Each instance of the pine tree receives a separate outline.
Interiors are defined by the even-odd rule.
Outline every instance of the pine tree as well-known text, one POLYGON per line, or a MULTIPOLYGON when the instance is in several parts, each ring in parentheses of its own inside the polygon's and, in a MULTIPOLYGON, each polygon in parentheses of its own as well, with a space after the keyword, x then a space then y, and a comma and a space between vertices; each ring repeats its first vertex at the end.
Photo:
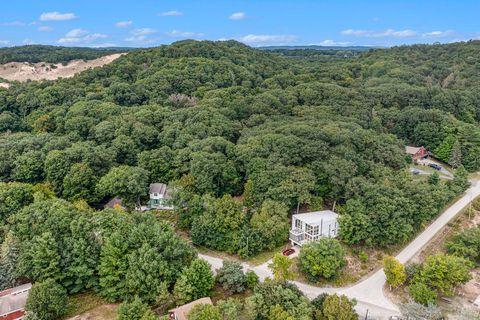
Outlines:
POLYGON ((12 233, 8 233, 0 249, 0 290, 3 290, 15 286, 17 282, 16 279, 16 273, 17 261, 19 253, 19 245, 17 240, 12 233))
POLYGON ((48 279, 53 279, 58 280, 62 278, 62 273, 60 269, 60 262, 61 258, 58 252, 56 240, 50 232, 46 232, 38 236, 34 237, 20 258, 20 263, 21 269, 25 275, 36 281, 42 281, 48 279))
POLYGON ((460 144, 458 140, 456 140, 452 147, 451 155, 449 163, 452 167, 456 169, 462 165, 462 157, 461 148, 460 144))

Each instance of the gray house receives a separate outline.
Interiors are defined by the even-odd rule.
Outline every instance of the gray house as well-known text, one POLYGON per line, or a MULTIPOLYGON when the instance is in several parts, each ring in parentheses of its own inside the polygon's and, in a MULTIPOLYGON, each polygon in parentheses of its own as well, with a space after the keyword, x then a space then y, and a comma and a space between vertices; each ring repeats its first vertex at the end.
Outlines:
POLYGON ((338 233, 338 216, 335 212, 328 210, 319 211, 292 215, 292 224, 289 236, 292 245, 298 245, 300 246, 311 241, 317 240, 323 237, 336 237, 338 233))

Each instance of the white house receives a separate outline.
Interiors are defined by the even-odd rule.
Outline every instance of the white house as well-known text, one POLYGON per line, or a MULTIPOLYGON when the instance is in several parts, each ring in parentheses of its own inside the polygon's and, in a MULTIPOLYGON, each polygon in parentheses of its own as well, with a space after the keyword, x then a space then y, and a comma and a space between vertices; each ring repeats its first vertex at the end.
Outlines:
POLYGON ((0 319, 13 320, 20 320, 24 318, 25 314, 25 310, 24 310, 32 284, 26 284, 0 291, 0 319))
POLYGON ((317 240, 323 237, 336 237, 338 232, 338 216, 335 212, 328 210, 323 211, 319 211, 292 215, 292 226, 290 232, 289 238, 293 246, 294 245, 301 245, 311 241, 317 240))
POLYGON ((149 208, 158 209, 173 209, 173 206, 168 202, 171 198, 170 194, 170 190, 165 183, 151 183, 149 190, 149 195, 150 199, 148 204, 149 208))

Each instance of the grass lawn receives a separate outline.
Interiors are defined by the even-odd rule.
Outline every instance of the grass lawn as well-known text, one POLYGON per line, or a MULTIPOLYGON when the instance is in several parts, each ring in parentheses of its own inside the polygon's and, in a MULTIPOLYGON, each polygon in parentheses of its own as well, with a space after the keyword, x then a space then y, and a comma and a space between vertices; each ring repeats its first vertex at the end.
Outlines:
MULTIPOLYGON (((105 300, 93 292, 86 292, 88 293, 76 294, 78 295, 69 296, 68 300, 67 309, 67 313, 64 319, 67 319, 74 316, 79 315, 98 307, 107 303, 105 300)), ((107 319, 115 319, 113 318, 104 318, 107 319)))

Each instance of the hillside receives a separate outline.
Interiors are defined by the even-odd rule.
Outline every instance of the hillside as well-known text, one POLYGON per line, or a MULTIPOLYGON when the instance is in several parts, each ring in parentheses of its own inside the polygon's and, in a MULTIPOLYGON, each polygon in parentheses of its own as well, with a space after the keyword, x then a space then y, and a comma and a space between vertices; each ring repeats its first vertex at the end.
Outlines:
POLYGON ((47 46, 49 45, 23 45, 25 46, 5 47, 0 49, 0 64, 5 64, 11 62, 21 62, 38 63, 42 62, 47 63, 66 63, 75 60, 93 60, 108 55, 130 51, 130 48, 97 48, 75 47, 47 46))
MULTIPOLYGON (((58 82, 14 84, 10 90, 0 91, 0 130, 14 132, 3 135, 1 143, 0 176, 3 181, 49 182, 58 196, 73 200, 78 194, 94 205, 116 195, 115 189, 102 189, 102 181, 119 168, 144 172, 147 178, 143 183, 159 181, 184 185, 186 193, 181 197, 186 200, 210 194, 222 201, 230 201, 225 197, 242 195, 253 210, 271 199, 291 209, 299 205, 336 201, 345 206, 346 224, 353 224, 343 236, 353 243, 393 244, 407 240, 420 225, 432 217, 464 185, 418 183, 405 174, 404 143, 423 144, 441 158, 449 160, 454 146, 460 150, 463 165, 472 171, 480 167, 480 141, 470 137, 480 135, 477 123, 478 105, 469 97, 476 97, 467 84, 450 88, 457 81, 465 82, 460 73, 447 87, 442 82, 426 81, 437 64, 419 61, 424 72, 412 71, 416 64, 396 58, 404 52, 397 48, 364 54, 355 59, 333 62, 289 60, 270 53, 258 51, 236 42, 182 41, 172 45, 132 52, 107 65, 58 82), (71 188, 66 176, 80 174, 78 165, 86 166, 81 173, 93 171, 99 180, 81 190, 71 188), (356 229, 359 211, 369 217, 369 227, 356 229), (465 101, 453 105, 451 95, 465 101), (392 204, 382 208, 384 197, 392 204), (425 194, 437 194, 434 199, 425 194)), ((243 237, 250 224, 218 235, 229 234, 232 240, 209 239, 201 232, 204 222, 214 218, 205 213, 204 219, 197 221, 188 216, 180 218, 182 226, 191 230, 194 243, 249 256, 235 239, 243 237)), ((457 44, 459 52, 450 49, 452 45, 418 48, 433 55, 443 47, 444 68, 459 69, 454 60, 444 55, 459 55, 476 49, 477 43, 457 44)), ((254 249, 258 251, 277 243, 275 239, 265 240, 254 249)), ((134 200, 136 195, 126 194, 124 198, 134 200)))
POLYGON ((68 78, 74 76, 75 74, 88 69, 102 66, 108 64, 122 56, 122 53, 116 53, 89 60, 74 60, 63 63, 50 63, 40 62, 36 63, 24 62, 11 62, 1 65, 0 66, 0 78, 10 81, 19 81, 21 82, 29 80, 55 80, 59 78, 68 78))

